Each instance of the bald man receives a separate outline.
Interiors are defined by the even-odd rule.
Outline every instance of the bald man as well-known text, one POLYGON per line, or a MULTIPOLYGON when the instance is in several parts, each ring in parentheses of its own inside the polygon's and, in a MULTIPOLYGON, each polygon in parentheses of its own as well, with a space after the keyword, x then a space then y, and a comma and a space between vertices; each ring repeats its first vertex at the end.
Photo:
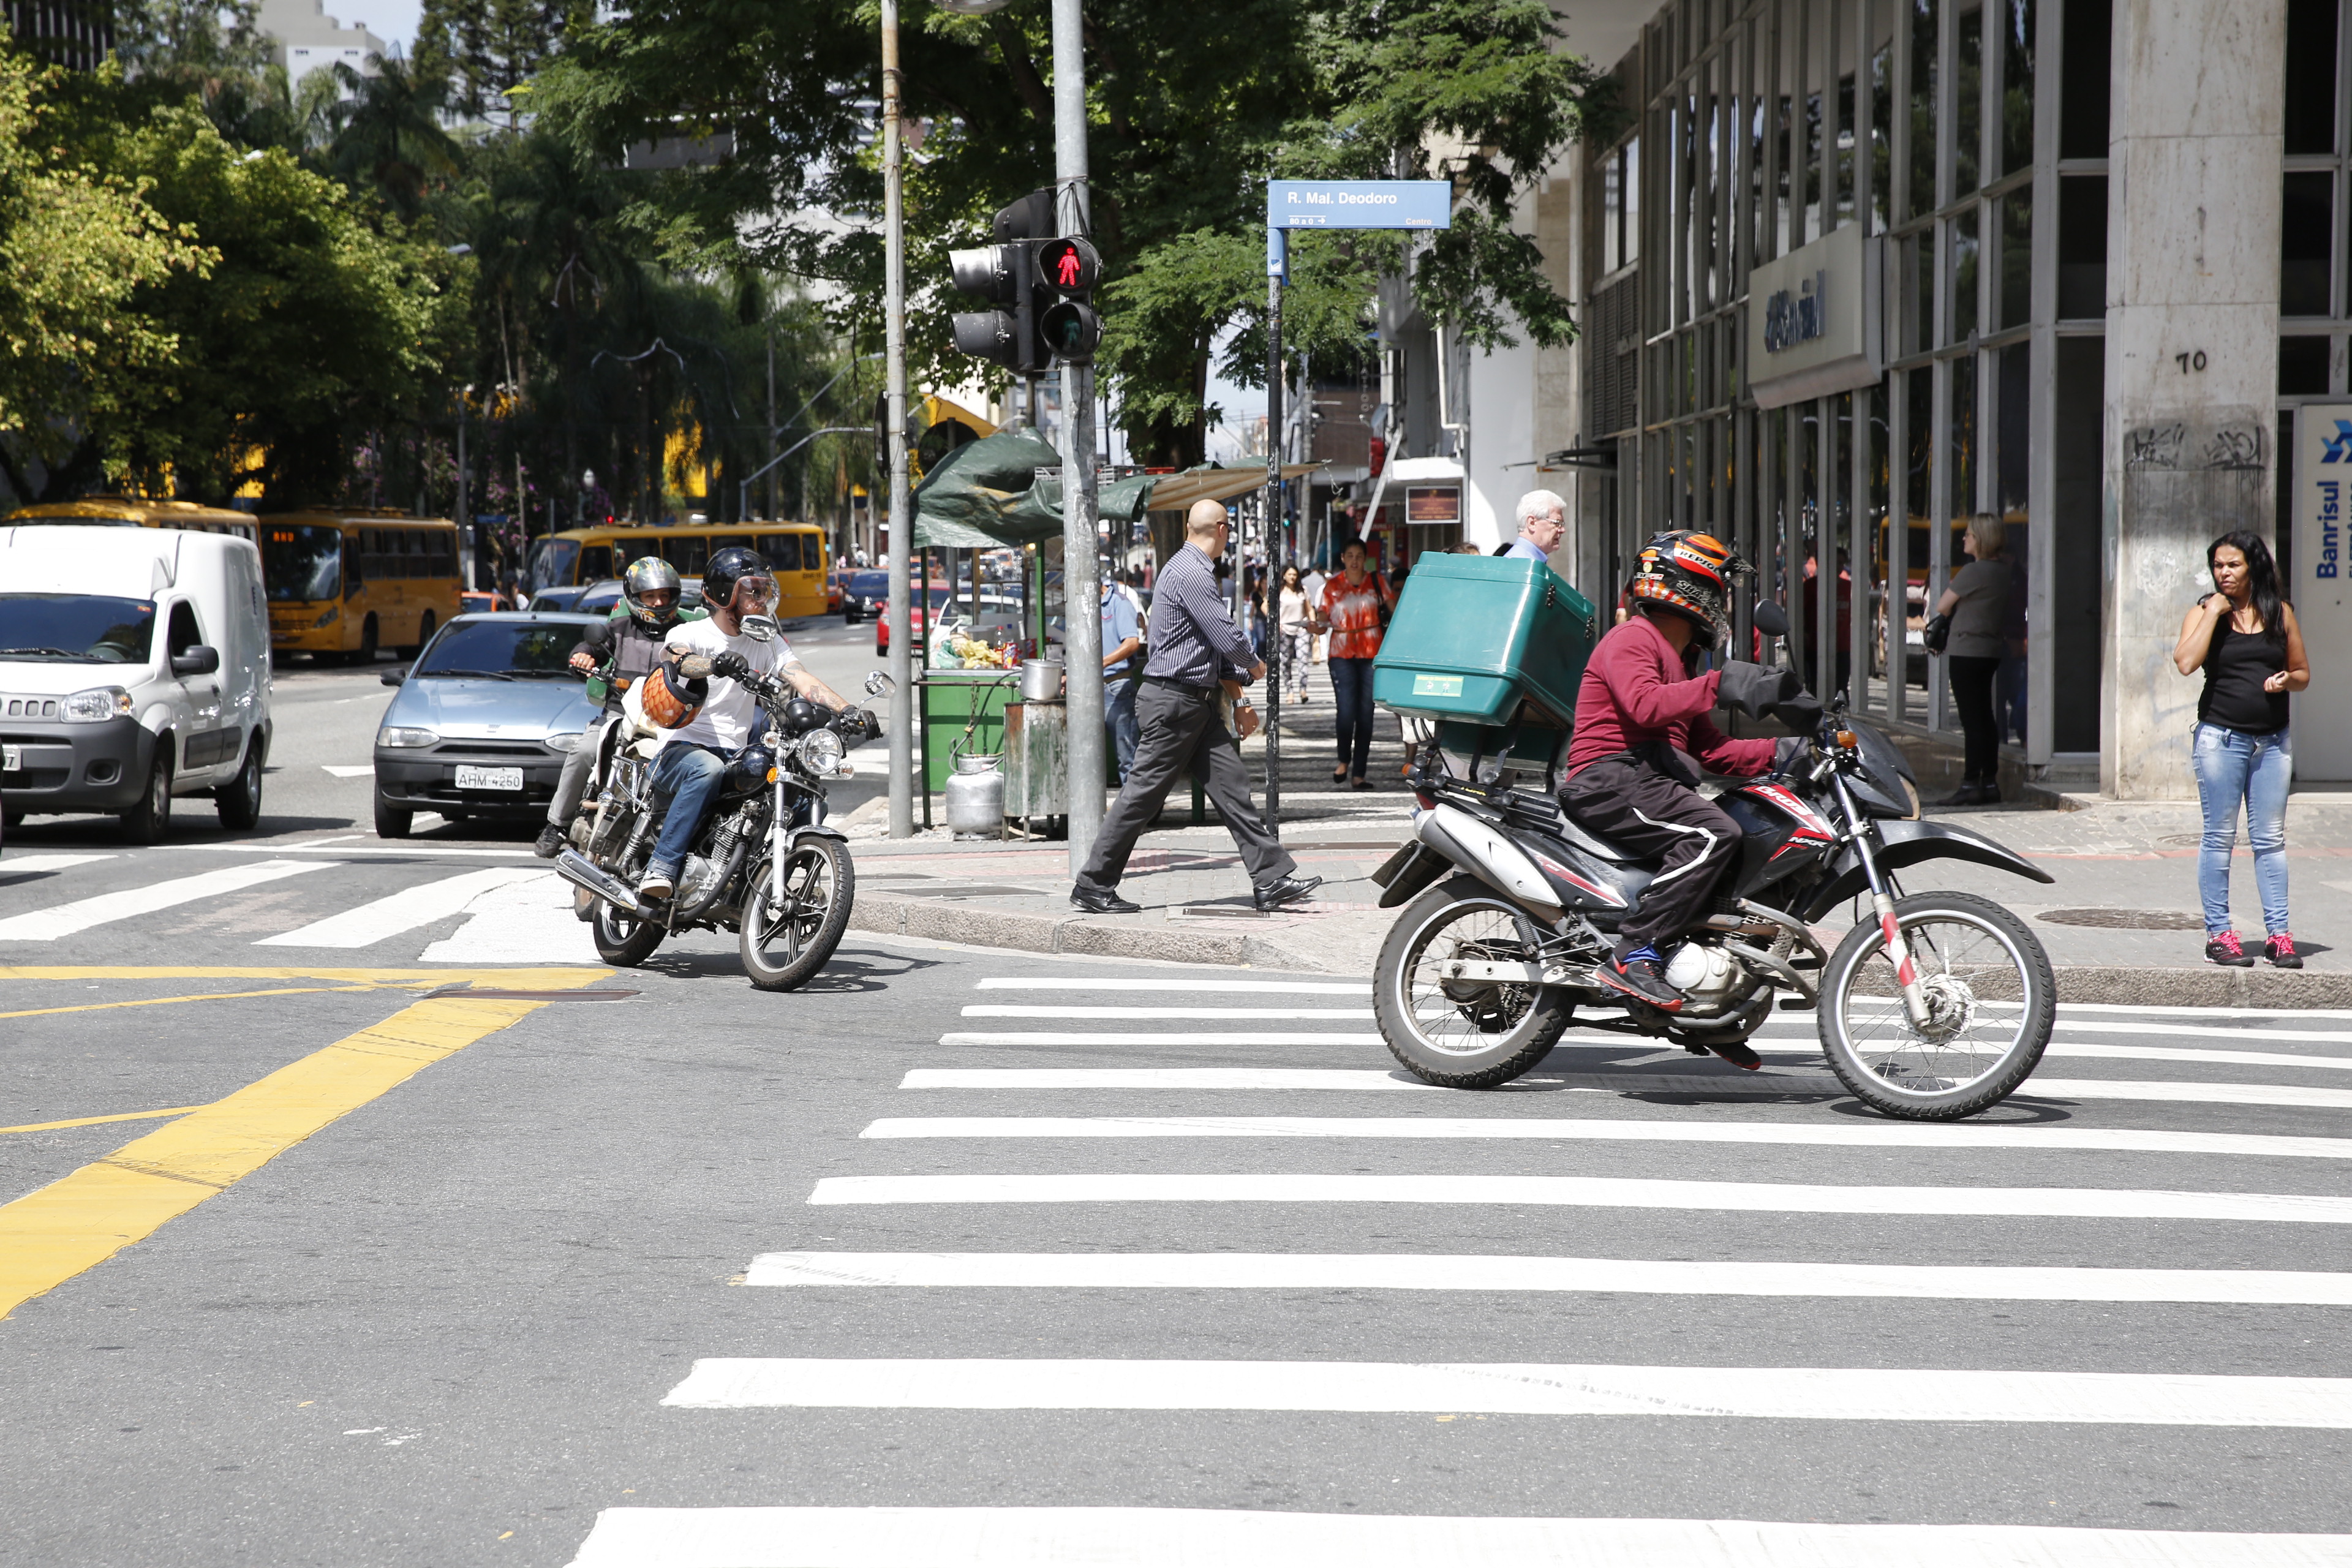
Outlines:
POLYGON ((1227 546, 1229 522, 1222 504, 1205 500, 1195 503, 1187 515, 1187 542, 1161 570, 1155 585, 1148 657, 1135 710, 1139 732, 1131 766, 1071 893, 1072 905, 1087 913, 1129 913, 1142 908, 1116 892, 1135 844, 1158 816, 1179 773, 1188 772, 1211 796, 1250 874, 1256 908, 1270 909, 1307 897, 1321 879, 1297 877, 1296 863, 1265 827, 1250 797, 1247 775, 1221 711, 1222 688, 1238 689, 1265 674, 1217 590, 1215 563, 1227 546))

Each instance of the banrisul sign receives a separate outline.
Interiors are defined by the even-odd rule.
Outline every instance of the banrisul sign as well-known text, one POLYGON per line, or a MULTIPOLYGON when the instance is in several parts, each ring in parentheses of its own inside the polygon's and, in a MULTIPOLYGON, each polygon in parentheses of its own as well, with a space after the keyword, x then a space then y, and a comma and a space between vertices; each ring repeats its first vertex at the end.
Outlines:
POLYGON ((1883 240, 1850 224, 1816 241, 1752 269, 1748 280, 1746 370, 1750 388, 1759 406, 1770 408, 1871 384, 1883 375, 1882 286, 1883 240))
POLYGON ((2294 443, 2288 500, 2292 521, 2289 596, 2294 606, 2314 675, 2312 689, 2294 696, 2294 771, 2298 777, 2326 781, 2352 780, 2352 683, 2339 675, 2352 667, 2352 404, 2305 404, 2294 411, 2294 443))

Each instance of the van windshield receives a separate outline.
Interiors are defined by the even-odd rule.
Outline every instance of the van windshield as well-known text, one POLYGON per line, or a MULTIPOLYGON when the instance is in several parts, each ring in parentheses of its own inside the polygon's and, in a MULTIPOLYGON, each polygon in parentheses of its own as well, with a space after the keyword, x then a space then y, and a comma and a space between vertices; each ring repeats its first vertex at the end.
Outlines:
POLYGON ((144 665, 149 659, 156 607, 154 601, 107 596, 57 594, 0 594, 0 659, 144 665))
POLYGON ((260 543, 268 596, 273 600, 305 602, 332 600, 340 596, 342 531, 339 527, 320 525, 264 525, 260 530, 260 543))

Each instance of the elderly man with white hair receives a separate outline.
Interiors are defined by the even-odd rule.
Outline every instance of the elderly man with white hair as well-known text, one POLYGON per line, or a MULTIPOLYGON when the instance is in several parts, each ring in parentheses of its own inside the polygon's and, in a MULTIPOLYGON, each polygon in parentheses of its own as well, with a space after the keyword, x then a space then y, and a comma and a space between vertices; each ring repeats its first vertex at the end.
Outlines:
POLYGON ((1545 561, 1564 537, 1566 503, 1560 496, 1548 489, 1536 489, 1522 496, 1517 506, 1517 537, 1505 553, 1506 557, 1545 561))

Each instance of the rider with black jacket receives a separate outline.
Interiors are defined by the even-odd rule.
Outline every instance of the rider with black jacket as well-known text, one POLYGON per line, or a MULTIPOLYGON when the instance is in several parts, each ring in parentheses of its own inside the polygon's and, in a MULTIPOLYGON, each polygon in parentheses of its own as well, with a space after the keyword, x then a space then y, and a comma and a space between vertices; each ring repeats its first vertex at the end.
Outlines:
POLYGON ((592 627, 569 655, 572 668, 591 673, 603 684, 603 710, 583 731, 566 760, 548 812, 548 823, 534 846, 535 855, 553 859, 566 845, 570 827, 583 807, 583 795, 604 728, 621 712, 627 689, 662 662, 667 635, 682 622, 705 618, 704 610, 680 611, 682 579, 668 561, 648 555, 631 563, 622 578, 622 600, 605 624, 592 627))

